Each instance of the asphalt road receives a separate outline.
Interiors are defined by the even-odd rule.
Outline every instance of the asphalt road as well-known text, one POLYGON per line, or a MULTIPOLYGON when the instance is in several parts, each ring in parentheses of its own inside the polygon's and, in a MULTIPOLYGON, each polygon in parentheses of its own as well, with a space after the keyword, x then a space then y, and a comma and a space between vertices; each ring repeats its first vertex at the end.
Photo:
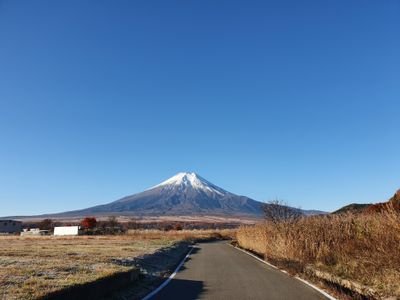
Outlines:
POLYGON ((328 299, 317 291, 297 280, 260 262, 248 255, 228 245, 224 242, 215 242, 211 243, 201 243, 193 252, 181 269, 168 285, 151 299, 189 300, 194 299, 227 299, 232 300, 241 299, 249 299, 253 300, 260 299, 304 299, 308 300, 319 299, 328 299))

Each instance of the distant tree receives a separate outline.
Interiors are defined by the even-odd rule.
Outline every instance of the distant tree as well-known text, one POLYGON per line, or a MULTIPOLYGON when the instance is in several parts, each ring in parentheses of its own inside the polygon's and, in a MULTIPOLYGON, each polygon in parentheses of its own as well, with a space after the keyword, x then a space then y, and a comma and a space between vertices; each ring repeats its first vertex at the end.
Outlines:
POLYGON ((171 224, 166 222, 165 223, 160 226, 162 226, 162 230, 167 231, 173 230, 174 228, 175 227, 171 224))
POLYGON ((39 229, 44 230, 52 230, 54 227, 53 221, 50 219, 45 219, 38 223, 38 225, 39 229))
POLYGON ((284 222, 292 222, 297 220, 303 215, 300 209, 295 208, 291 207, 285 202, 281 200, 273 200, 263 205, 264 216, 266 220, 276 224, 284 222))
POLYGON ((182 224, 178 223, 177 222, 174 226, 174 230, 179 231, 183 230, 183 228, 182 224))
POLYGON ((111 228, 115 227, 119 227, 120 225, 120 224, 115 216, 110 216, 106 222, 106 226, 111 228))
POLYGON ((124 224, 124 228, 127 229, 139 229, 140 226, 138 222, 137 222, 135 218, 132 218, 124 224))
POLYGON ((96 227, 100 227, 99 229, 99 233, 104 234, 120 234, 125 232, 127 228, 120 223, 115 216, 111 216, 107 219, 109 220, 99 222, 99 225, 96 227))
POLYGON ((80 225, 85 229, 94 229, 96 227, 97 223, 97 222, 96 218, 92 217, 86 217, 81 221, 80 225))

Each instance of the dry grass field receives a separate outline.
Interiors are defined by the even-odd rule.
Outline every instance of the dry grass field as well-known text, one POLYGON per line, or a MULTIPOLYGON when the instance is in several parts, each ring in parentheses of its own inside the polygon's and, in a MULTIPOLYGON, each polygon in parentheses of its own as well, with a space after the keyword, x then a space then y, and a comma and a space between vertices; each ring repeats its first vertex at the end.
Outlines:
POLYGON ((277 224, 265 223, 254 226, 242 226, 237 233, 238 244, 242 247, 256 252, 278 265, 291 268, 293 272, 306 272, 310 267, 325 273, 331 274, 339 278, 372 288, 379 297, 393 296, 400 297, 400 214, 394 210, 388 210, 378 214, 354 215, 350 214, 344 215, 332 215, 303 218, 296 221, 277 224))
POLYGON ((57 290, 73 285, 88 282, 120 272, 130 268, 114 264, 111 259, 120 258, 132 258, 147 253, 151 253, 163 247, 169 246, 180 240, 203 239, 225 235, 230 235, 231 231, 224 230, 219 233, 215 231, 170 231, 166 232, 154 230, 150 231, 137 231, 133 230, 124 235, 111 236, 43 237, 32 237, 0 236, 0 299, 35 299, 57 290))

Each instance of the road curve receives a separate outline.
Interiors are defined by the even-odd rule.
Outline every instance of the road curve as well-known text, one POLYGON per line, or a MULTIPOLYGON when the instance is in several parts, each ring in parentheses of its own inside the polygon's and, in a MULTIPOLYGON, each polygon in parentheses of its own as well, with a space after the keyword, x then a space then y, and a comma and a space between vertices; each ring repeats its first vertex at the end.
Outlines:
POLYGON ((244 253, 228 245, 224 242, 200 243, 177 274, 165 288, 151 298, 152 300, 165 299, 183 300, 202 299, 227 299, 232 300, 241 299, 249 299, 253 300, 260 299, 266 300, 283 299, 288 300, 293 299, 302 299, 306 300, 321 299, 328 299, 317 291, 297 280, 260 262, 244 253))

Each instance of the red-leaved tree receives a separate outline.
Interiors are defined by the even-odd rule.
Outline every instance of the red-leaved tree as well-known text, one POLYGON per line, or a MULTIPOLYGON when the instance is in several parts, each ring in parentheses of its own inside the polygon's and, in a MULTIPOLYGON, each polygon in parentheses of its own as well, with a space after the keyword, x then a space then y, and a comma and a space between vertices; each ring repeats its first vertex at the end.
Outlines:
POLYGON ((85 217, 81 222, 81 227, 85 228, 86 229, 92 229, 96 227, 97 223, 97 222, 96 218, 92 217, 85 217))

